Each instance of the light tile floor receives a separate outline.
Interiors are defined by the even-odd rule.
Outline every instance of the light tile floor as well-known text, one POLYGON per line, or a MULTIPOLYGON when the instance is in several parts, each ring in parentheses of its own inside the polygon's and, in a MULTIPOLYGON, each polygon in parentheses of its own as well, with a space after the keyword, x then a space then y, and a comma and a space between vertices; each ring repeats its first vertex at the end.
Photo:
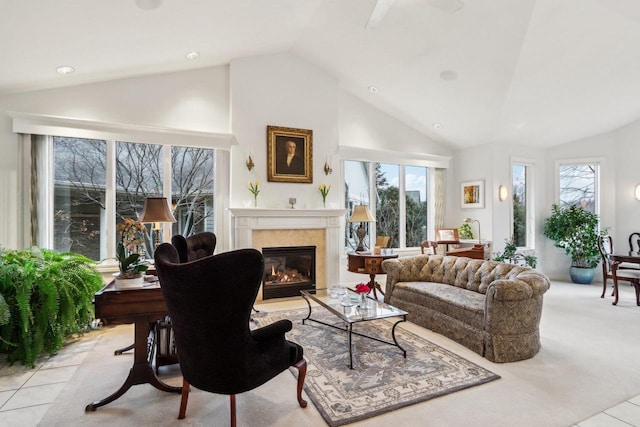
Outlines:
POLYGON ((4 359, 0 363, 0 425, 7 427, 13 426, 20 427, 36 426, 79 367, 83 361, 90 353, 101 331, 91 331, 80 339, 67 345, 54 356, 39 359, 36 363, 34 368, 28 368, 18 363, 11 365, 4 359))
MULTIPOLYGON (((0 425, 4 427, 22 427, 37 426, 39 422, 83 361, 90 353, 99 335, 108 332, 108 330, 98 330, 86 334, 83 338, 64 347, 57 355, 38 360, 34 369, 26 368, 19 364, 10 365, 5 361, 0 362, 0 425)), ((640 427, 640 396, 636 396, 578 423, 573 427, 627 427, 631 426, 640 427)))

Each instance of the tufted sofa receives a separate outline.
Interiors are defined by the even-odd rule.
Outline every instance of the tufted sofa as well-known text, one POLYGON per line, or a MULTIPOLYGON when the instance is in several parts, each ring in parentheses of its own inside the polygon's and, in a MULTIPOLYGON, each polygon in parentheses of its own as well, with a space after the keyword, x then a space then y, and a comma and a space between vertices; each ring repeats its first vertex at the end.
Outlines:
POLYGON ((539 325, 544 294, 550 286, 549 279, 541 273, 528 267, 490 261, 477 260, 464 257, 433 255, 420 255, 382 261, 382 267, 387 275, 385 302, 407 311, 409 321, 446 336, 473 350, 493 362, 512 362, 533 357, 540 350, 539 325))

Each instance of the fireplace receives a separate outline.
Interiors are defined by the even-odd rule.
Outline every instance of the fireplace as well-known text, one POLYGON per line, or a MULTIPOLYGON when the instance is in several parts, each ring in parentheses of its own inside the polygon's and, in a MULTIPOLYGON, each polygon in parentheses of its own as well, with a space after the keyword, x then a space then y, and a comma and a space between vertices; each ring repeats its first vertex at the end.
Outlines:
POLYGON ((287 247, 265 247, 261 249, 265 260, 265 269, 262 288, 263 292, 263 300, 274 298, 280 298, 300 295, 300 290, 313 290, 316 286, 316 246, 291 246, 287 247))

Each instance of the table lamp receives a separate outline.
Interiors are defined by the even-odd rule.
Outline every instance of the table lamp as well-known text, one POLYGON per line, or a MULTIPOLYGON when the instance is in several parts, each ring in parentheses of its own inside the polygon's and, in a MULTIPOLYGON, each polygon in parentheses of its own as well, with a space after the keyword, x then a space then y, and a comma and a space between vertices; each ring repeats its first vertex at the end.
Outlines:
POLYGON ((364 239, 366 235, 366 230, 364 226, 364 222, 377 222, 372 216, 367 206, 363 205, 355 206, 352 214, 348 221, 351 223, 356 222, 360 222, 359 226, 356 230, 356 234, 359 240, 356 250, 358 252, 364 251, 364 239))
POLYGON ((177 221, 171 212, 166 197, 147 197, 144 201, 143 209, 138 219, 139 222, 144 223, 153 223, 153 243, 155 248, 162 242, 161 238, 160 223, 173 223, 177 221))
POLYGON ((478 244, 480 244, 481 246, 480 231, 480 224, 479 220, 474 219, 470 218, 466 218, 464 221, 464 223, 469 224, 476 222, 478 223, 478 244))

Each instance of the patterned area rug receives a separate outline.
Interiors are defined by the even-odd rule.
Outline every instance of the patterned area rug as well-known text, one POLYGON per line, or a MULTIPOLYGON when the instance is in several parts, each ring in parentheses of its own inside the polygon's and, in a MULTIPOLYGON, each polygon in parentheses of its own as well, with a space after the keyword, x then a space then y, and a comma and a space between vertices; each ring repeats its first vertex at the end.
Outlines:
MULTIPOLYGON (((402 328, 402 322, 396 329, 396 337, 401 346, 407 350, 407 359, 403 358, 401 351, 396 347, 365 338, 353 335, 354 369, 349 369, 349 356, 346 333, 312 322, 303 325, 301 321, 309 312, 305 309, 254 314, 254 319, 260 327, 286 317, 293 322, 293 330, 288 333, 286 338, 303 346, 308 365, 305 390, 329 426, 339 426, 368 418, 396 409, 498 379, 499 376, 420 337, 402 328)), ((391 331, 395 318, 388 320, 380 320, 354 324, 354 331, 387 340, 391 340, 391 331)), ((328 323, 337 324, 338 319, 322 308, 314 307, 313 317, 328 323)), ((291 369, 292 374, 297 375, 297 370, 291 369)))

